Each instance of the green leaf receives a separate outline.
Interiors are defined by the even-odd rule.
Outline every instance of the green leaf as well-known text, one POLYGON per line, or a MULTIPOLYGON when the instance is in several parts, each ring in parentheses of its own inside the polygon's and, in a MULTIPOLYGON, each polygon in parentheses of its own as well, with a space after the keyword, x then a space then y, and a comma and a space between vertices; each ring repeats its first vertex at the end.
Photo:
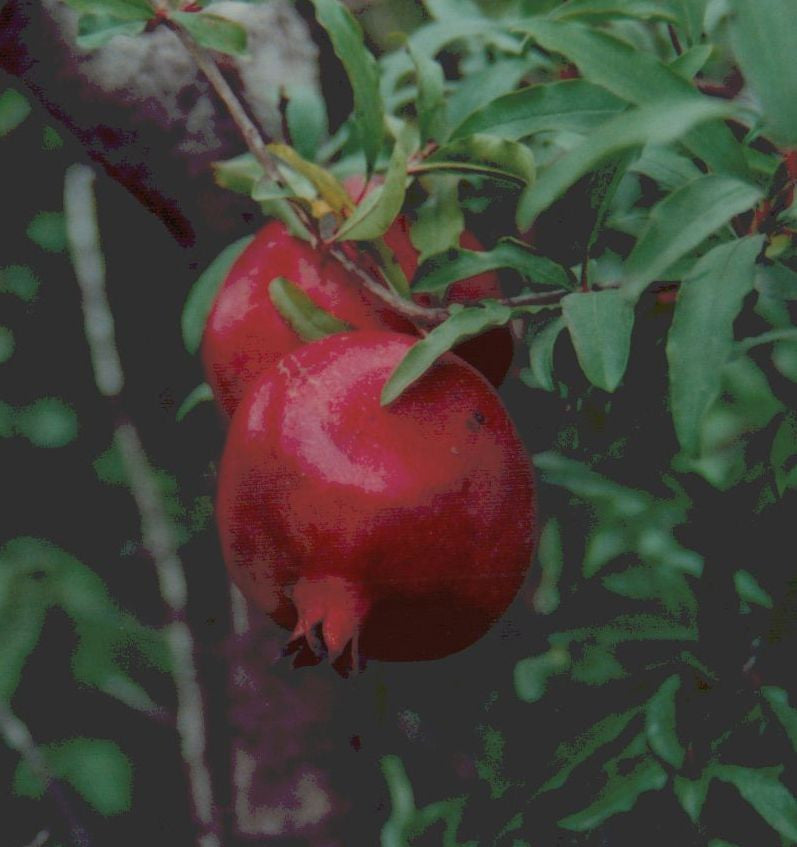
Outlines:
POLYGON ((324 201, 336 212, 348 211, 354 208, 354 204, 343 187, 334 175, 325 169, 304 159, 289 145, 273 143, 268 145, 269 152, 312 183, 324 201))
POLYGON ((291 281, 277 276, 269 285, 269 296, 275 307, 283 318, 300 337, 304 342, 311 342, 335 333, 350 331, 352 327, 320 308, 304 291, 291 281))
POLYGON ((558 647, 552 649, 541 655, 524 659, 515 664, 514 675, 514 686, 518 698, 528 703, 535 702, 542 698, 545 693, 548 681, 551 676, 564 672, 570 666, 570 658, 567 650, 558 647))
POLYGON ((529 352, 529 370, 534 382, 534 386, 547 391, 553 391, 554 387, 553 374, 553 355, 556 342, 561 332, 565 327, 565 320, 559 316, 541 326, 534 324, 530 326, 527 340, 529 352))
POLYGON ((625 530, 611 524, 604 524, 597 527, 587 541, 584 558, 582 565, 582 572, 585 578, 589 578, 597 574, 603 566, 623 553, 629 550, 631 543, 625 530))
POLYGON ((485 301, 481 306, 462 308, 456 311, 445 321, 434 329, 424 338, 414 344, 391 374, 384 387, 381 396, 381 405, 387 405, 399 397, 407 388, 424 374, 440 356, 464 340, 478 335, 489 329, 506 324, 512 318, 512 309, 494 301, 485 301))
MULTIPOLYGON (((20 682, 25 664, 38 642, 45 621, 46 601, 39 586, 29 580, 16 579, 7 587, 0 587, 0 699, 9 704, 20 682)), ((0 566, 7 569, 8 565, 0 552, 0 566)))
POLYGON ((553 763, 557 770, 536 792, 535 796, 548 791, 557 789, 564 785, 575 768, 587 760, 599 750, 617 739, 640 712, 642 707, 635 707, 621 713, 613 713, 600 720, 583 733, 570 741, 564 741, 558 746, 554 756, 553 763))
POLYGON ((773 686, 763 686, 760 690, 762 695, 783 727, 793 748, 797 752, 797 709, 789 704, 788 694, 784 689, 773 686))
POLYGON ((189 353, 195 354, 199 349, 206 322, 217 293, 231 268, 240 255, 253 240, 255 236, 245 236, 227 247, 217 256, 200 276, 194 284, 186 300, 181 317, 181 326, 184 345, 189 353))
POLYGON ((416 108, 422 145, 432 139, 439 142, 445 139, 446 131, 446 119, 444 89, 445 80, 442 68, 437 61, 417 51, 410 45, 409 50, 416 69, 418 94, 417 92, 416 108))
POLYGON ((381 150, 384 133, 384 111, 379 84, 379 70, 373 56, 365 47, 362 29, 350 11, 337 0, 313 0, 318 21, 328 33, 335 53, 343 64, 353 90, 355 118, 361 145, 365 155, 368 168, 372 168, 381 150))
POLYGON ((124 36, 133 37, 143 32, 147 25, 146 20, 125 20, 104 15, 86 14, 79 18, 76 45, 83 50, 92 50, 103 46, 117 36, 124 36))
POLYGON ((36 447, 57 448, 67 445, 77 436, 78 428, 77 417, 73 409, 62 400, 55 397, 45 397, 24 408, 18 410, 15 422, 16 430, 36 447))
POLYGON ((33 302, 36 298, 40 284, 39 280, 29 267, 20 265, 10 265, 0 269, 0 293, 8 293, 16 296, 25 302, 33 302))
POLYGON ((734 574, 734 583, 735 589, 740 599, 745 602, 751 604, 759 605, 765 608, 772 609, 773 605, 772 597, 764 590, 756 579, 750 572, 743 569, 738 569, 734 574))
POLYGON ((428 198, 418 210, 417 217, 411 227, 410 236, 413 245, 419 253, 418 260, 419 266, 433 255, 458 246, 464 227, 464 216, 459 201, 457 177, 440 177, 435 179, 428 198))
POLYGON ((394 755, 383 756, 380 762, 380 767, 388 787, 391 803, 391 814, 382 831, 382 841, 383 847, 401 847, 405 844, 404 833, 405 828, 411 823, 416 811, 413 789, 401 759, 394 755))
POLYGON ((586 808, 559 821, 559 826, 570 830, 581 831, 592 830, 604 821, 618 813, 631 811, 642 793, 662 789, 667 783, 667 773, 653 758, 645 758, 629 773, 610 777, 595 801, 586 808))
POLYGON ((510 140, 517 140, 541 131, 552 130, 568 130, 576 132, 588 132, 626 108, 626 102, 605 89, 584 80, 577 79, 530 86, 507 94, 492 101, 470 115, 452 134, 453 139, 484 132, 510 140))
POLYGON ((685 51, 670 62, 669 67, 684 78, 690 80, 699 72, 700 72, 710 58, 714 50, 713 46, 708 44, 699 44, 685 51))
POLYGON ((581 657, 572 664, 571 677, 574 681, 591 686, 600 686, 611 680, 622 678, 626 676, 626 671, 610 650, 602 646, 590 644, 586 644, 583 648, 581 657))
MULTIPOLYGON (((43 746, 41 749, 54 776, 68 783, 98 812, 105 817, 129 811, 132 792, 132 768, 128 759, 115 742, 92 738, 73 738, 65 742, 43 746)), ((15 771, 13 788, 16 794, 31 797, 41 797, 46 788, 23 760, 15 771)))
POLYGON ((183 421, 187 414, 199 405, 204 402, 213 400, 213 393, 208 383, 201 383, 189 393, 178 409, 176 415, 176 419, 178 423, 183 421))
POLYGON ((415 165, 415 172, 451 171, 480 174, 492 177, 506 179, 525 185, 531 185, 534 181, 536 172, 533 153, 525 145, 488 134, 476 134, 450 142, 437 149, 434 153, 415 165))
POLYGON ((381 237, 395 220, 399 213, 403 204, 406 190, 408 151, 401 141, 397 139, 383 185, 371 191, 341 226, 336 233, 336 240, 368 240, 381 237))
MULTIPOLYGON (((603 31, 572 22, 529 19, 518 25, 546 49, 561 53, 578 66, 584 78, 606 88, 618 96, 640 106, 648 104, 654 110, 672 100, 691 99, 696 104, 705 100, 690 83, 651 54, 640 51, 626 41, 603 31)), ((692 152, 705 161, 712 170, 749 179, 749 171, 740 145, 726 126, 718 121, 695 128, 697 120, 685 137, 685 142, 692 152)), ((679 127, 678 135, 682 135, 683 128, 679 127)))
POLYGON ((703 31, 703 23, 705 18, 706 10, 709 0, 680 0, 681 13, 682 19, 682 26, 686 33, 688 42, 693 45, 700 41, 703 31))
POLYGON ((785 490, 797 480, 794 480, 797 457, 797 416, 789 414, 784 417, 773 438, 770 453, 770 462, 774 476, 774 480, 778 495, 782 497, 785 490))
POLYGON ((664 189, 672 191, 701 176, 701 171, 691 159, 676 152, 670 148, 652 145, 644 148, 640 156, 628 166, 631 172, 644 174, 655 180, 664 189))
POLYGON ((675 776, 673 783, 673 790, 681 805, 694 824, 698 822, 706 798, 711 778, 709 771, 704 771, 700 778, 696 780, 690 780, 679 775, 675 776))
POLYGON ((546 524, 540 536, 538 547, 538 559, 540 563, 542 574, 534 594, 533 607, 538 614, 550 614, 555 611, 558 606, 560 598, 558 584, 563 566, 563 554, 561 533, 557 519, 551 518, 546 524))
POLYGON ((418 292, 442 294, 449 285, 457 281, 500 268, 509 268, 518 272, 532 284, 572 289, 574 281, 569 271, 545 257, 535 254, 526 244, 511 238, 504 238, 490 251, 476 251, 459 248, 452 248, 427 260, 417 271, 413 291, 418 292))
MULTIPOLYGON (((609 158, 630 149, 648 144, 664 145, 684 137, 693 127, 721 116, 728 116, 732 110, 727 103, 703 97, 698 99, 681 97, 676 99, 661 100, 653 104, 634 108, 611 119, 595 129, 587 139, 564 155, 542 173, 535 184, 526 190, 521 197, 517 214, 518 229, 525 230, 532 224, 536 217, 553 203, 582 176, 609 158)), ((744 184, 732 180, 737 185, 744 184)))
POLYGON ((680 769, 683 764, 685 753, 676 733, 676 711, 675 696, 682 682, 677 674, 672 674, 662 685, 649 701, 646 707, 646 736, 651 749, 664 761, 676 769, 680 769))
POLYGON ((797 41, 797 19, 793 2, 789 0, 758 0, 754 3, 743 0, 728 0, 732 13, 730 31, 733 49, 744 77, 763 108, 765 120, 776 142, 786 146, 797 146, 797 68, 794 61, 794 46, 797 41))
POLYGON ((211 13, 203 13, 174 11, 170 13, 170 18, 182 27, 200 46, 222 53, 235 56, 244 56, 247 48, 247 33, 245 28, 239 23, 211 13))
POLYGON ((627 367, 634 316, 633 308, 618 290, 570 293, 561 300, 562 313, 573 343, 580 366, 591 383, 608 392, 613 392, 618 387, 627 367))
POLYGON ((27 236, 42 249, 48 252, 62 252, 66 247, 66 233, 64 216, 62 212, 39 212, 31 221, 26 231, 27 236))
POLYGON ((289 135, 293 145, 302 157, 311 161, 316 158, 319 147, 328 134, 328 119, 325 101, 315 86, 297 84, 288 86, 287 91, 288 102, 285 111, 289 135))
POLYGON ((244 153, 227 160, 212 162, 214 181, 221 187, 241 194, 250 195, 255 187, 264 177, 263 169, 251 153, 244 153))
POLYGON ((14 89, 6 89, 0 96, 0 137, 7 135, 18 126, 27 118, 31 111, 30 105, 26 97, 14 89))
POLYGON ((15 343, 13 332, 8 328, 4 326, 0 326, 0 365, 8 361, 14 353, 15 343))
MULTIPOLYGON (((674 425, 681 445, 688 452, 697 453, 702 422, 708 408, 719 395, 722 384, 722 370, 733 350, 733 324, 747 295, 752 291, 755 277, 755 262, 763 244, 762 237, 749 237, 716 247, 702 257, 680 288, 672 324, 668 334, 666 351, 669 365, 670 402, 674 425)), ((674 214, 668 217, 669 225, 660 217, 659 232, 682 227, 674 214)), ((693 227, 701 226, 693 213, 689 219, 693 227)), ((684 232, 683 237, 693 241, 694 232, 684 232)), ((725 179, 720 177, 707 177, 703 179, 725 179)))
POLYGON ((628 17, 646 20, 662 20, 667 22, 676 23, 678 19, 673 3, 668 0, 569 0, 551 12, 547 17, 551 20, 560 20, 584 18, 599 20, 621 17, 628 17))
POLYGON ((147 21, 155 17, 154 7, 146 0, 67 0, 68 4, 79 12, 93 14, 98 16, 111 17, 125 21, 147 21))
POLYGON ((771 768, 757 769, 739 766, 715 764, 711 768, 711 775, 734 786, 742 796, 769 825, 788 840, 797 842, 797 800, 779 780, 771 768))

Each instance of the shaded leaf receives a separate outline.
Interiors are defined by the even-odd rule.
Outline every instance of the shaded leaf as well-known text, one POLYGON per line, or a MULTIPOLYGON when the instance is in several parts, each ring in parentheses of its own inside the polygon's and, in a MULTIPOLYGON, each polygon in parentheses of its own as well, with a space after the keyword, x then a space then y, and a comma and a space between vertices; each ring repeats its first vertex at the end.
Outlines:
POLYGON ((470 172, 500 178, 508 179, 526 185, 533 184, 535 177, 535 166, 533 153, 525 145, 488 134, 475 134, 452 141, 442 146, 424 160, 415 165, 415 172, 447 171, 470 172))
POLYGON ((591 686, 600 686, 611 680, 622 678, 626 676, 626 671, 611 651, 603 646, 591 644, 586 644, 583 648, 581 657, 572 664, 571 676, 574 681, 591 686))
POLYGON ((388 405, 401 395, 408 387, 425 373, 440 356, 464 340, 476 336, 489 329, 506 324, 512 318, 512 310, 494 301, 485 301, 482 306, 462 308, 456 311, 445 321, 430 332, 426 337, 415 343, 392 373, 384 386, 381 397, 381 405, 388 405))
POLYGON ((124 36, 133 37, 143 32, 148 24, 143 20, 121 20, 114 17, 90 14, 80 16, 78 23, 78 31, 76 39, 77 46, 84 50, 92 50, 103 46, 116 36, 124 36))
POLYGON ((324 168, 304 159, 289 145, 273 143, 268 145, 268 151, 303 177, 310 181, 323 199, 335 212, 349 211, 355 207, 348 194, 335 176, 324 168))
MULTIPOLYGON (((560 316, 542 325, 534 324, 530 329, 527 338, 529 353, 529 368, 530 374, 533 379, 533 387, 538 387, 550 392, 554 389, 553 372, 553 355, 556 342, 561 332, 565 327, 565 320, 560 316)), ((520 376, 529 384, 529 380, 523 377, 523 371, 520 376)))
POLYGON ((239 23, 217 15, 203 12, 199 13, 174 11, 170 13, 170 18, 179 24, 199 45, 208 49, 235 56, 245 55, 247 46, 247 33, 245 28, 239 23))
POLYGON ((212 390, 208 384, 204 382, 201 383, 189 393, 178 409, 176 415, 176 419, 178 423, 183 421, 187 414, 199 405, 204 402, 213 400, 213 394, 212 390))
POLYGON ((0 364, 7 362, 13 354, 15 349, 15 342, 13 332, 8 328, 4 326, 0 326, 0 364))
POLYGON ((60 448, 74 440, 78 431, 78 421, 74 410, 58 397, 45 397, 17 411, 15 422, 16 430, 36 447, 49 448, 60 448))
POLYGON ((317 152, 328 131, 328 119, 326 105, 322 96, 314 86, 303 84, 289 85, 287 92, 288 101, 285 111, 285 116, 291 141, 293 145, 302 157, 311 161, 316 158, 317 152))
POLYGON ((788 694, 784 689, 773 686, 763 686, 760 690, 762 695, 783 727, 793 747, 797 752, 797 709, 789 704, 788 694))
POLYGON ((244 250, 253 240, 254 236, 245 236, 227 247, 216 257, 195 282, 186 300, 181 317, 181 326, 184 345, 189 353, 193 354, 198 351, 207 320, 217 293, 232 266, 244 250))
MULTIPOLYGON (((755 277, 755 263, 763 242, 761 237, 749 237, 716 247, 703 256, 684 281, 679 292, 672 324, 668 334, 666 351, 669 365, 670 403, 675 429, 683 449, 695 453, 698 448, 701 424, 708 408, 719 395, 722 383, 722 370, 733 350, 733 324, 748 293, 752 291, 755 277)), ((676 209, 672 211, 669 227, 663 221, 659 231, 681 228, 681 222, 676 221, 676 209)), ((684 231, 683 236, 691 241, 695 241, 695 233, 684 231)), ((697 228, 696 212, 687 219, 697 228)))
POLYGON ((415 50, 410 45, 410 53, 416 68, 417 84, 417 92, 416 108, 422 144, 432 139, 442 142, 446 134, 446 119, 444 89, 445 80, 442 68, 437 61, 415 50))
POLYGON ((413 245, 419 253, 418 262, 419 267, 429 257, 453 247, 457 247, 464 227, 464 216, 459 202, 458 189, 458 179, 454 177, 440 177, 435 180, 429 197, 418 210, 417 217, 411 227, 410 236, 413 245))
POLYGON ((706 799, 711 777, 709 771, 704 771, 700 778, 696 780, 691 780, 676 774, 673 783, 673 790, 681 805, 693 823, 697 823, 706 799))
POLYGON ((29 267, 20 265, 10 265, 0 269, 0 293, 11 293, 25 302, 33 302, 36 298, 40 282, 34 273, 29 267))
POLYGON ((384 136, 384 118, 378 68, 375 59, 365 46, 362 29, 350 11, 337 0, 312 0, 318 21, 328 33, 335 53, 344 66, 353 91, 355 118, 361 144, 369 169, 373 166, 381 149, 384 136))
POLYGON ((673 3, 668 0, 568 0, 550 13, 548 17, 553 20, 559 20, 577 18, 584 18, 600 20, 608 18, 623 17, 639 18, 645 20, 662 20, 675 23, 679 20, 673 3))
POLYGON ((738 596, 744 602, 761 606, 769 609, 773 608, 773 601, 771 596, 763 589, 758 581, 750 572, 743 569, 738 569, 734 574, 734 586, 738 596))
POLYGON ((563 317, 571 336, 579 363, 587 378, 596 386, 612 393, 619 385, 626 370, 630 349, 630 342, 634 319, 633 307, 618 290, 571 293, 561 300, 563 317))
POLYGON ((68 4, 79 12, 111 17, 126 21, 147 21, 155 16, 154 6, 147 0, 65 0, 68 4))
POLYGON ((663 760, 674 768, 679 769, 683 764, 685 753, 676 733, 676 711, 675 696, 682 682, 677 674, 672 674, 662 685, 649 701, 646 707, 646 719, 645 723, 647 739, 651 749, 663 760))
POLYGON ((49 252, 62 252, 66 247, 66 233, 64 216, 62 212, 39 212, 31 221, 26 231, 27 236, 42 249, 49 252))
POLYGON ((568 652, 560 647, 556 647, 539 656, 531 657, 521 660, 515 665, 514 674, 514 684, 516 693, 519 699, 529 703, 538 701, 545 693, 550 676, 564 672, 570 666, 570 658, 568 652))
POLYGON ((269 285, 269 297, 279 313, 304 342, 311 342, 331 334, 350 330, 351 326, 323 310, 297 285, 282 277, 276 277, 269 285))
POLYGON ((30 113, 31 109, 29 102, 23 95, 14 89, 6 89, 0 96, 0 137, 7 135, 24 121, 30 113))

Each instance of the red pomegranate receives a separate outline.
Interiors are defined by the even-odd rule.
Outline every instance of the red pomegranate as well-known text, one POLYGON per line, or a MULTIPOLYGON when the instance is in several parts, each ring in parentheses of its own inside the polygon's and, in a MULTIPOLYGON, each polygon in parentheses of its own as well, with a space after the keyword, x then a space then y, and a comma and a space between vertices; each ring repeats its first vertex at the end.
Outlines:
POLYGON ((204 331, 201 351, 206 377, 218 401, 230 417, 249 386, 262 372, 284 354, 300 347, 304 342, 282 317, 270 299, 268 288, 273 279, 281 276, 298 285, 318 306, 355 328, 393 330, 403 332, 414 332, 413 326, 364 289, 359 279, 348 272, 332 257, 316 251, 307 243, 291 235, 283 223, 275 220, 265 225, 233 265, 216 297, 204 331))
POLYGON ((249 390, 232 421, 220 469, 217 513, 224 558, 240 590, 292 633, 290 643, 357 667, 358 657, 397 661, 433 659, 461 650, 482 636, 511 603, 530 564, 534 521, 532 467, 513 425, 494 389, 473 367, 449 353, 390 405, 380 407, 380 394, 387 378, 413 343, 414 338, 398 333, 363 331, 328 336, 283 357, 249 390))
MULTIPOLYGON (((456 353, 483 373, 494 386, 499 386, 506 376, 513 358, 513 342, 509 327, 499 327, 462 343, 455 348, 456 353)), ((503 296, 498 275, 492 271, 454 282, 447 290, 444 305, 472 302, 487 298, 499 298, 503 296)), ((384 236, 384 241, 394 254, 397 262, 408 279, 412 280, 417 270, 419 253, 412 243, 410 236, 411 221, 407 215, 402 214, 397 217, 384 236)), ((358 201, 364 193, 365 180, 362 175, 352 175, 342 181, 350 197, 358 201)), ((479 251, 485 249, 472 232, 464 230, 460 237, 460 247, 470 250, 479 251)), ((430 295, 419 294, 414 299, 425 306, 432 302, 430 295)), ((374 177, 369 184, 366 194, 379 184, 379 179, 374 177)))

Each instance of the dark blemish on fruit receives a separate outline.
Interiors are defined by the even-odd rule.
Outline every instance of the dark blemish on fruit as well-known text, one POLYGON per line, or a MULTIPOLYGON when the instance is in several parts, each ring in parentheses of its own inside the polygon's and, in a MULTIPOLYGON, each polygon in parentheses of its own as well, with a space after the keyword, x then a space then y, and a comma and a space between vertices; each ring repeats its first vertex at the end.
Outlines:
POLYGON ((475 410, 466 422, 467 428, 472 432, 478 431, 480 427, 484 425, 486 421, 484 414, 479 410, 475 410))

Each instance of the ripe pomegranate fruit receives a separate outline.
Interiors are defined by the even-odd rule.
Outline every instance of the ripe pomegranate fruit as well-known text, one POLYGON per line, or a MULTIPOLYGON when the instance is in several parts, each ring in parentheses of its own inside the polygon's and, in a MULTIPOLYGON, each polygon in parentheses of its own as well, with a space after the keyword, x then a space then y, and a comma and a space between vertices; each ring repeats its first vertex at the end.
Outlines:
MULTIPOLYGON (((482 372, 494 386, 499 386, 506 376, 513 358, 513 342, 509 327, 498 327, 457 346, 454 352, 482 372)), ((454 283, 448 288, 443 305, 472 302, 487 298, 501 298, 502 292, 498 276, 495 272, 486 272, 454 283)), ((396 260, 407 278, 411 281, 416 272, 419 255, 410 238, 411 220, 403 214, 397 217, 384 236, 384 241, 394 254, 396 260)), ((362 195, 370 192, 380 181, 376 178, 372 179, 366 189, 363 175, 352 175, 342 181, 350 197, 358 201, 362 195)), ((472 232, 464 230, 460 237, 460 247, 470 250, 479 251, 485 249, 472 232)), ((423 305, 432 304, 431 296, 424 294, 416 294, 414 299, 423 305)))
POLYGON ((201 354, 207 379, 221 407, 230 417, 253 380, 284 354, 301 346, 304 342, 283 318, 270 299, 268 288, 273 279, 281 276, 296 284, 321 308, 355 328, 384 329, 413 333, 414 329, 410 323, 392 311, 363 287, 359 279, 345 270, 335 259, 313 249, 308 243, 291 235, 283 223, 275 220, 266 224, 234 263, 216 297, 203 334, 201 354))
POLYGON ((451 353, 444 356, 392 404, 380 407, 380 394, 387 378, 415 340, 410 336, 389 332, 363 331, 331 335, 286 355, 261 376, 244 398, 232 421, 220 468, 217 514, 224 557, 233 578, 246 595, 292 633, 289 643, 356 667, 359 657, 394 661, 432 659, 460 650, 481 637, 511 603, 530 564, 534 521, 532 467, 513 425, 495 391, 475 369, 451 353))

